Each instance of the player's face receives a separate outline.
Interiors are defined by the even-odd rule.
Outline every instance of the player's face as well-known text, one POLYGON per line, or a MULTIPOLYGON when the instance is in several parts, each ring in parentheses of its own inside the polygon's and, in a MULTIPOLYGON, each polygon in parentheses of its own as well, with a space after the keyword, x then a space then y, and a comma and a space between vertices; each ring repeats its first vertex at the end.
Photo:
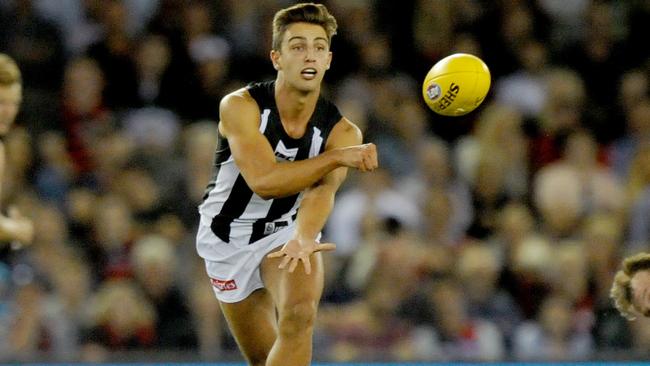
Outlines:
POLYGON ((633 296, 632 300, 635 310, 644 316, 650 317, 650 270, 642 270, 635 273, 631 280, 630 284, 633 296))
POLYGON ((326 32, 321 26, 315 24, 305 23, 293 23, 287 29, 284 35, 280 52, 272 51, 271 54, 272 60, 279 72, 283 73, 283 77, 291 84, 300 90, 307 91, 312 91, 318 89, 326 71, 330 65, 332 54, 329 49, 329 44, 326 32))
POLYGON ((9 86, 0 86, 0 135, 3 136, 7 133, 12 125, 19 110, 19 106, 21 102, 22 94, 21 84, 15 83, 9 86))

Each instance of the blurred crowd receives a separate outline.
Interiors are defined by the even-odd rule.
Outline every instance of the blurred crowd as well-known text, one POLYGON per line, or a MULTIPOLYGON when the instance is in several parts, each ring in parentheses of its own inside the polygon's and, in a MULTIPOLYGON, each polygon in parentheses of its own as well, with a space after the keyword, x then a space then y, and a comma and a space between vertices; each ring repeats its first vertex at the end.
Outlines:
MULTIPOLYGON (((647 359, 650 348, 650 320, 630 322, 618 315, 607 295, 621 257, 650 248, 650 44, 650 1, 588 0, 333 0, 325 2, 340 24, 333 42, 334 59, 322 92, 378 146, 381 170, 348 176, 323 235, 339 247, 326 255, 326 286, 315 331, 315 359, 323 361, 587 360, 608 358, 647 359), (427 109, 421 98, 421 80, 438 59, 459 51, 482 56, 492 72, 492 90, 480 109, 464 117, 440 117, 427 109)), ((21 248, 5 245, 0 251, 0 361, 111 361, 116 354, 173 352, 215 362, 237 353, 194 247, 198 203, 211 176, 220 97, 250 82, 275 78, 269 58, 272 15, 291 0, 1 0, 0 5, 0 50, 16 58, 24 77, 24 103, 16 125, 6 139, 8 161, 2 189, 2 208, 15 205, 35 221, 35 243, 21 248)))

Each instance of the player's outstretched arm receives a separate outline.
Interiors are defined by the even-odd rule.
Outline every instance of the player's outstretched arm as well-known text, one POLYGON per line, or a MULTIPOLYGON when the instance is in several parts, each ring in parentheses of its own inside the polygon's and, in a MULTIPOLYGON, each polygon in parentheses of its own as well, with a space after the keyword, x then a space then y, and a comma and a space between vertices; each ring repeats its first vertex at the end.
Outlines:
MULTIPOLYGON (((281 250, 271 253, 268 257, 284 257, 280 264, 281 269, 288 267, 288 271, 292 272, 301 261, 306 273, 311 274, 311 263, 310 258, 312 253, 320 251, 327 251, 334 250, 336 246, 332 243, 319 243, 315 240, 323 228, 333 208, 335 195, 347 174, 347 167, 341 167, 332 171, 314 185, 306 190, 301 203, 297 218, 297 226, 295 236, 281 250)), ((330 135, 326 147, 327 151, 359 145, 362 139, 360 130, 344 117, 335 127, 330 135)))
POLYGON ((270 145, 259 129, 260 112, 258 106, 249 94, 243 89, 225 97, 222 101, 220 107, 220 131, 228 140, 232 155, 249 187, 259 196, 267 199, 286 196, 295 194, 313 185, 334 169, 341 167, 350 167, 365 171, 374 170, 377 166, 376 148, 373 144, 357 145, 333 149, 313 158, 294 162, 276 162, 274 153, 270 145))

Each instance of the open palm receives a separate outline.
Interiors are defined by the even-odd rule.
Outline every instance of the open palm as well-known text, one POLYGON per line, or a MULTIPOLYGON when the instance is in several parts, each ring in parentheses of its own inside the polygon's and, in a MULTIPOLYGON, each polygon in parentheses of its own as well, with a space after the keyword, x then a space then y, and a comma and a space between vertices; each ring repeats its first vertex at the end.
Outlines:
POLYGON ((266 257, 271 258, 283 258, 278 267, 278 268, 283 269, 289 266, 288 268, 289 272, 293 272, 299 263, 302 261, 306 274, 311 274, 311 265, 310 258, 311 254, 321 251, 331 251, 335 249, 336 245, 332 243, 319 243, 315 240, 299 239, 291 239, 278 251, 271 253, 266 257))

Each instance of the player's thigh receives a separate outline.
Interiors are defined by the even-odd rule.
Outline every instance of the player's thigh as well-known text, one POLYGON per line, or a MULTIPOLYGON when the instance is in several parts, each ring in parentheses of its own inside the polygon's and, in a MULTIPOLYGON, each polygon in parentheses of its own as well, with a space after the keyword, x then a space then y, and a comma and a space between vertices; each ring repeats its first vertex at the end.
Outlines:
POLYGON ((324 267, 321 253, 314 253, 311 257, 311 263, 312 269, 311 274, 307 275, 304 270, 301 262, 291 274, 287 269, 279 269, 278 266, 283 258, 265 258, 262 263, 261 269, 262 273, 262 279, 266 288, 269 292, 280 312, 296 305, 301 305, 313 304, 313 306, 317 306, 323 291, 324 279, 324 267))
POLYGON ((241 350, 244 355, 251 364, 255 364, 266 359, 276 338, 276 318, 275 307, 269 293, 264 289, 260 289, 255 291, 245 299, 239 302, 233 303, 219 302, 232 334, 241 350))

